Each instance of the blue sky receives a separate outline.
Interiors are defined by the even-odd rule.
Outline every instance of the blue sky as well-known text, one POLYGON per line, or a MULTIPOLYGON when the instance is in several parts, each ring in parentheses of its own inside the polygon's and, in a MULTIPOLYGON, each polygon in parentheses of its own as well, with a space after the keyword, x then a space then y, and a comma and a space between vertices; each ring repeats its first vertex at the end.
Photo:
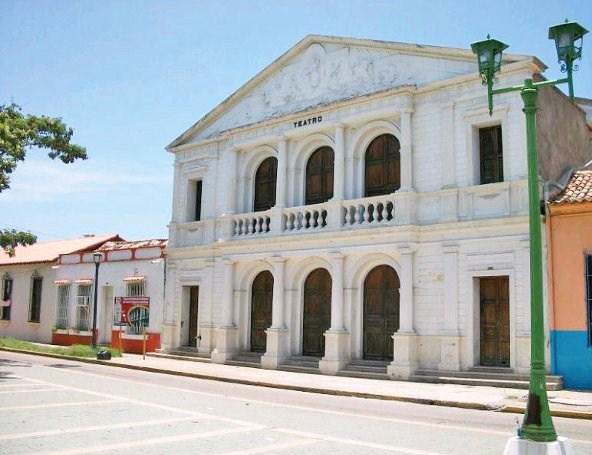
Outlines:
MULTIPOLYGON (((587 0, 499 0, 487 2, 464 1, 308 0, 216 0, 202 1, 168 0, 140 1, 134 0, 0 0, 0 104, 17 103, 28 113, 60 117, 75 130, 74 142, 87 147, 89 160, 68 165, 52 161, 41 151, 29 151, 26 161, 13 173, 11 189, 0 192, 0 228, 28 229, 44 241, 77 237, 87 234, 117 233, 129 240, 167 237, 172 205, 173 156, 164 150, 165 146, 306 35, 319 34, 466 48, 488 34, 510 45, 508 52, 535 55, 548 65, 547 78, 561 78, 553 44, 547 37, 549 27, 569 18, 592 30, 592 8, 587 0)), ((592 32, 584 38, 583 59, 575 76, 575 96, 592 98, 592 32)))

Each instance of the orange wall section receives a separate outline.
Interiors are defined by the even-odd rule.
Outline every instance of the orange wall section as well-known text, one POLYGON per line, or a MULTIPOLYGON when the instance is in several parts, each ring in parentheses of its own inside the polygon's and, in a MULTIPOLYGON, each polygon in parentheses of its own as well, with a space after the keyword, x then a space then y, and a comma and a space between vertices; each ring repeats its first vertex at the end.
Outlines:
POLYGON ((550 215, 548 225, 549 251, 548 249, 551 282, 550 287, 551 304, 550 311, 551 328, 557 330, 587 330, 586 323, 586 293, 585 270, 585 253, 592 254, 592 204, 588 203, 549 205, 550 215))

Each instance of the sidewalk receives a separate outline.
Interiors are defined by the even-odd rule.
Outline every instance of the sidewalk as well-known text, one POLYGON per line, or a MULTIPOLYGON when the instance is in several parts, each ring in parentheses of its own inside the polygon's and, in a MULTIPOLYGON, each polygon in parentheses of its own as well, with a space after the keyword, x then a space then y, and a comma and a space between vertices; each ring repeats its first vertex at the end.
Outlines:
MULTIPOLYGON (((242 384, 334 395, 400 401, 416 403, 484 410, 496 410, 501 412, 524 413, 528 390, 516 389, 446 384, 434 384, 400 381, 377 380, 315 374, 310 374, 225 365, 148 356, 144 359, 139 355, 126 353, 123 357, 115 358, 107 361, 101 360, 66 357, 71 360, 160 373, 242 384)), ((553 416, 592 420, 592 392, 562 391, 548 391, 551 412, 553 416)), ((28 352, 32 354, 63 358, 63 356, 43 354, 28 352)), ((26 352, 4 349, 13 352, 26 352)))
MULTIPOLYGON (((434 384, 400 381, 391 381, 288 372, 164 358, 127 354, 122 357, 100 362, 114 366, 228 382, 325 394, 410 402, 417 403, 506 412, 523 413, 525 409, 528 391, 521 389, 508 389, 491 387, 444 384, 434 384)), ((586 419, 592 420, 592 392, 562 391, 548 391, 551 412, 553 416, 586 419)))

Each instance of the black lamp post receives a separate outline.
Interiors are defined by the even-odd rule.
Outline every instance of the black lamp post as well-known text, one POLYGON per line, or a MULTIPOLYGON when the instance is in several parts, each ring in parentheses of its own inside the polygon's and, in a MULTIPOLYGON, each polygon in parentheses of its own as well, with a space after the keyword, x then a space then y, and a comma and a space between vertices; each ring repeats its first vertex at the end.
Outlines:
POLYGON ((99 252, 95 252, 93 255, 93 261, 95 265, 94 295, 93 308, 92 338, 92 347, 96 349, 97 343, 96 329, 97 311, 97 305, 98 285, 98 281, 99 269, 100 265, 104 258, 103 254, 99 252))

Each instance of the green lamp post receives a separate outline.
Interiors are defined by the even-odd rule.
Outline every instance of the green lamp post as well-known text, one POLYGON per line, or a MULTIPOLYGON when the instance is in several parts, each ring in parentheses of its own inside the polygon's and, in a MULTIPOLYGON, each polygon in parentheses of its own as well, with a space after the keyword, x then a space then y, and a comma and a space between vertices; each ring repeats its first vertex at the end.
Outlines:
POLYGON ((539 188, 539 177, 537 156, 536 129, 536 116, 538 88, 568 83, 570 99, 574 99, 572 77, 572 72, 578 68, 574 65, 574 61, 581 58, 583 36, 588 31, 579 24, 567 21, 549 29, 549 38, 555 40, 562 72, 567 72, 567 78, 547 81, 535 82, 531 79, 526 79, 523 85, 497 89, 492 89, 496 73, 501 70, 502 52, 509 46, 491 38, 471 44, 472 51, 478 55, 479 73, 488 90, 488 104, 490 115, 493 109, 493 95, 520 90, 524 105, 523 111, 526 118, 529 208, 530 256, 531 361, 528 403, 521 428, 521 438, 539 442, 554 442, 557 438, 551 417, 546 389, 544 350, 543 278, 539 188))

